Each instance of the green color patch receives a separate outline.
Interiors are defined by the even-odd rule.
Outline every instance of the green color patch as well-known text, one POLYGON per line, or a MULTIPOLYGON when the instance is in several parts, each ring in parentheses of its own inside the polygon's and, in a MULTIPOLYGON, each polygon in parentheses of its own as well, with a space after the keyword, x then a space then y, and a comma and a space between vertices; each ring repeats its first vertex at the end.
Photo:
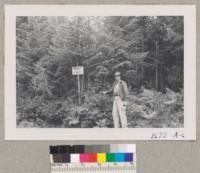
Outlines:
POLYGON ((115 162, 115 154, 113 153, 107 153, 106 156, 106 162, 115 162))

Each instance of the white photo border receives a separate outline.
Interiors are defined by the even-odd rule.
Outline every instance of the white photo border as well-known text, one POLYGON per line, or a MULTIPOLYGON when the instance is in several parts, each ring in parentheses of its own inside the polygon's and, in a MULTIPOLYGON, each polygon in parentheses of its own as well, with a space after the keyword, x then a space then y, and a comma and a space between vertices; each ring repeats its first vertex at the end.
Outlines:
POLYGON ((194 5, 5 5, 5 80, 4 84, 5 92, 5 139, 8 140, 196 140, 196 6, 194 5), (16 125, 16 16, 184 16, 184 128, 122 128, 118 129, 112 128, 76 128, 78 129, 70 128, 17 128, 16 125))

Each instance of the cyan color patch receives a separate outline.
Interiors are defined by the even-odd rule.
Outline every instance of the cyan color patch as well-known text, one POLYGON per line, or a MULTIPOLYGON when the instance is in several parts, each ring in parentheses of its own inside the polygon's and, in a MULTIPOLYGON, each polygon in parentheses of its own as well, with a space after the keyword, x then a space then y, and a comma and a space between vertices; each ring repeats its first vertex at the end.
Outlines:
POLYGON ((116 153, 115 156, 115 162, 124 162, 125 160, 125 154, 123 153, 116 153))

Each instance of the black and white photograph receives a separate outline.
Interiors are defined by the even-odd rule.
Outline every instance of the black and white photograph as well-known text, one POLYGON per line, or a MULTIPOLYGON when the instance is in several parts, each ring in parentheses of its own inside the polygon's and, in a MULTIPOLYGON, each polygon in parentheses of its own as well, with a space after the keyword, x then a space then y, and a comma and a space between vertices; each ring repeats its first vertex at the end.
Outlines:
POLYGON ((184 15, 179 14, 173 15, 173 13, 168 15, 156 14, 142 15, 129 13, 129 15, 114 15, 106 13, 102 15, 95 14, 93 15, 29 15, 15 15, 15 28, 12 28, 15 33, 15 74, 16 108, 15 125, 17 129, 39 129, 43 128, 48 129, 100 129, 137 129, 141 128, 148 129, 161 129, 165 128, 176 129, 184 129, 185 125, 185 89, 185 50, 185 35, 191 33, 186 33, 184 15))
POLYGON ((17 127, 38 127, 49 128, 54 127, 77 128, 126 128, 149 127, 183 127, 184 123, 183 106, 184 87, 183 82, 183 60, 184 43, 183 30, 184 24, 182 16, 108 16, 64 17, 60 16, 56 17, 28 17, 25 16, 16 18, 16 61, 17 115, 17 127))

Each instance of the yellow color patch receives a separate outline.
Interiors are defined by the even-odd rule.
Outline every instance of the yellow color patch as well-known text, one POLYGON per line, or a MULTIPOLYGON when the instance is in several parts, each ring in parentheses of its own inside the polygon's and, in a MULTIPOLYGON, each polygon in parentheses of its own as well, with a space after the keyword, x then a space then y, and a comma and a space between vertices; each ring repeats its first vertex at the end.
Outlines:
POLYGON ((106 154, 104 153, 97 153, 97 162, 106 162, 106 154))

